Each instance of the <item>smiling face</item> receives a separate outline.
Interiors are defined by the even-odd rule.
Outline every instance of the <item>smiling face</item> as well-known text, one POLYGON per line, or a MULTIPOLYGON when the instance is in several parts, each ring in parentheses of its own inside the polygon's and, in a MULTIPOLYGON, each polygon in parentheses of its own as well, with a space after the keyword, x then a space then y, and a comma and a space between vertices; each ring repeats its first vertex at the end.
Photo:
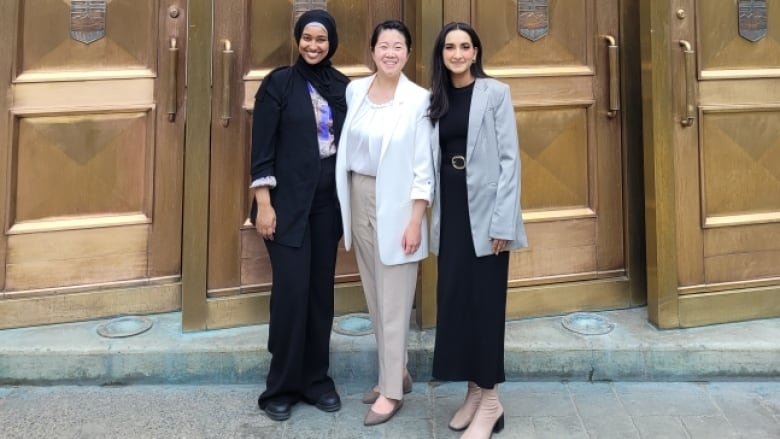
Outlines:
POLYGON ((408 59, 409 51, 404 35, 400 32, 394 29, 388 29, 382 31, 379 35, 376 43, 372 51, 372 59, 377 68, 377 74, 389 77, 396 77, 400 75, 408 59))
POLYGON ((327 31, 323 28, 315 25, 316 26, 306 26, 303 31, 299 43, 299 52, 302 58, 309 64, 314 65, 319 63, 325 59, 329 50, 329 43, 327 31))
POLYGON ((442 54, 444 65, 450 73, 450 76, 453 83, 463 83, 468 84, 473 80, 473 76, 471 72, 471 66, 475 62, 478 48, 475 48, 468 33, 458 29, 450 31, 446 36, 442 54))

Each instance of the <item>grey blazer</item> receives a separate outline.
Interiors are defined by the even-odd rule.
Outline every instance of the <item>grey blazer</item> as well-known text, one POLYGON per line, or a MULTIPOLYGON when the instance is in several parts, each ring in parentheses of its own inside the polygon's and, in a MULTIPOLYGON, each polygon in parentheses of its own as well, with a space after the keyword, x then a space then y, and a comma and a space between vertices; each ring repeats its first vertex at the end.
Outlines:
MULTIPOLYGON (((485 256, 491 254, 491 239, 501 239, 510 241, 505 249, 512 250, 527 247, 527 238, 522 218, 520 203, 520 170, 519 147, 515 116, 508 85, 491 78, 477 78, 475 84, 470 108, 466 155, 466 179, 472 235, 476 256, 485 256)), ((435 193, 432 211, 430 242, 432 252, 438 254, 439 249, 441 216, 439 202, 441 153, 439 143, 439 127, 437 123, 433 131, 431 141, 435 171, 435 193)))

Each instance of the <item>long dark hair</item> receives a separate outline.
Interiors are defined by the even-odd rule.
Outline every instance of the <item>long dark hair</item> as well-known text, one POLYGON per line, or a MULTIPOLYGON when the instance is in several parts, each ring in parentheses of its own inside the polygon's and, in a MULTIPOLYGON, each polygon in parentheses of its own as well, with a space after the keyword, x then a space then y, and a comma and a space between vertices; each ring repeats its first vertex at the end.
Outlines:
POLYGON ((471 74, 476 78, 483 78, 488 77, 483 68, 482 61, 482 55, 483 51, 480 39, 476 32, 469 24, 460 22, 453 22, 444 26, 435 41, 432 55, 431 92, 431 100, 428 112, 431 123, 435 125, 436 122, 447 114, 449 110, 449 101, 447 95, 447 90, 451 83, 450 73, 444 64, 442 54, 444 47, 447 34, 452 31, 459 30, 466 32, 469 36, 473 45, 477 50, 476 58, 474 63, 470 67, 471 74))

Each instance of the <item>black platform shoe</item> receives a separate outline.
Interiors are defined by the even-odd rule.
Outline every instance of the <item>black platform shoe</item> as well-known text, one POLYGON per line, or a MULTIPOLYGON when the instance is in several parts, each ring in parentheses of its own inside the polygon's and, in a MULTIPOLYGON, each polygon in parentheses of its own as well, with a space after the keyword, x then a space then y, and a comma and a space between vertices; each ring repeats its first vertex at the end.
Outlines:
POLYGON ((340 398, 338 394, 335 390, 331 390, 321 395, 314 405, 319 409, 325 412, 334 412, 340 410, 341 406, 341 402, 340 398))
POLYGON ((270 401, 260 408, 266 413, 266 415, 271 419, 277 421, 283 421, 289 419, 291 416, 292 405, 290 402, 282 401, 270 401))

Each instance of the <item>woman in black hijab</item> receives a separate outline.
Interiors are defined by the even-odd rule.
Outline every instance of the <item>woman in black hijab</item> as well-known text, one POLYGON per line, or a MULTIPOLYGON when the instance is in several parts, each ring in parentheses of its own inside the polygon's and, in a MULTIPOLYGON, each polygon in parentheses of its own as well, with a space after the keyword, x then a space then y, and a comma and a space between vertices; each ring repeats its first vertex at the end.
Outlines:
POLYGON ((345 89, 349 79, 332 67, 330 60, 338 45, 335 19, 324 10, 313 10, 303 14, 295 24, 294 36, 298 46, 299 57, 294 65, 275 69, 266 76, 256 96, 253 117, 251 168, 251 189, 255 195, 250 217, 266 245, 272 266, 273 284, 271 293, 268 349, 272 356, 265 389, 258 399, 259 406, 272 419, 280 421, 289 419, 293 404, 303 401, 327 412, 340 410, 341 402, 333 381, 329 376, 329 343, 334 310, 334 276, 338 243, 342 235, 339 207, 335 189, 335 153, 346 112, 345 89))

